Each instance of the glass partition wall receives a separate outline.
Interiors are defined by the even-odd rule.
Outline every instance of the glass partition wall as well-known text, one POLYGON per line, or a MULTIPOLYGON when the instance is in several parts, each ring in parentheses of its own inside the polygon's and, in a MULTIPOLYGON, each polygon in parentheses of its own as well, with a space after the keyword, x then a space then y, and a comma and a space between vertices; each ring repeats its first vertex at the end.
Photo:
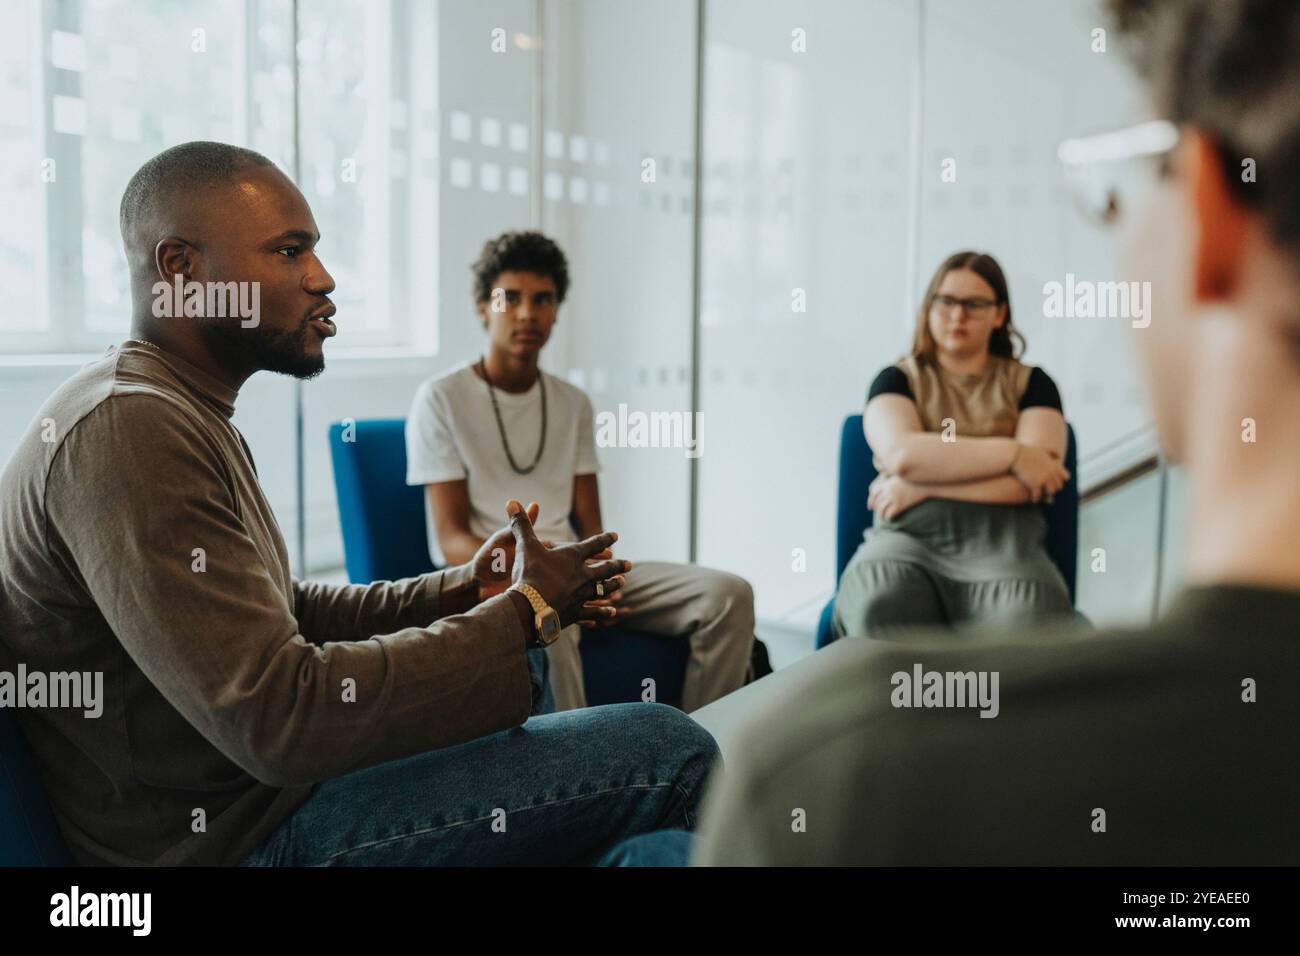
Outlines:
MULTIPOLYGON (((812 623, 834 584, 834 508, 839 425, 862 406, 870 378, 909 347, 917 301, 933 267, 958 247, 988 250, 1010 276, 1015 320, 1030 342, 1025 361, 1043 365, 1058 381, 1079 439, 1084 486, 1155 450, 1130 356, 1134 324, 1119 319, 1053 318, 1043 291, 1052 283, 1114 279, 1112 238, 1083 224, 1067 201, 1054 151, 1063 137, 1125 123, 1137 106, 1125 64, 1097 35, 1101 18, 1092 0, 987 0, 663 0, 171 0, 16 0, 0 13, 0 95, 6 103, 0 201, 21 213, 0 223, 0 267, 19 306, 0 319, 0 454, 5 455, 40 401, 88 355, 125 336, 125 266, 116 237, 117 199, 132 170, 166 145, 198 137, 253 145, 296 175, 322 229, 321 256, 337 279, 338 329, 326 375, 304 384, 258 375, 245 386, 236 420, 247 435, 297 568, 336 575, 343 557, 325 429, 340 418, 404 416, 418 382, 479 356, 484 342, 471 300, 469 266, 485 239, 509 228, 544 228, 564 246, 573 282, 543 366, 585 388, 607 428, 598 434, 603 512, 629 559, 695 560, 737 572, 753 582, 764 628, 788 628, 810 647, 812 623), (164 82, 184 96, 156 96, 164 82)), ((1180 538, 1176 512, 1160 525, 1162 507, 1183 497, 1178 473, 1123 486, 1082 511, 1079 604, 1096 621, 1141 619, 1178 578, 1162 557, 1180 538), (1096 548, 1107 553, 1106 571, 1092 570, 1096 548)))

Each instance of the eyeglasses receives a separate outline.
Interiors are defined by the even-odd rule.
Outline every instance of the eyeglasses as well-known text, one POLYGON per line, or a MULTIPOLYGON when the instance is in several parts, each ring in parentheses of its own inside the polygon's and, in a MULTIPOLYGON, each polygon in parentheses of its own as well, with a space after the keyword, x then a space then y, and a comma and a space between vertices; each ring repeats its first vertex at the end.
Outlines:
POLYGON ((983 315, 999 304, 994 300, 982 297, 962 298, 953 297, 945 294, 937 294, 932 301, 932 306, 946 312, 954 312, 960 308, 964 308, 967 314, 973 317, 983 315))
POLYGON ((1118 130, 1087 137, 1067 140, 1060 145, 1058 152, 1073 199, 1084 216, 1098 225, 1110 225, 1120 218, 1124 211, 1135 204, 1135 199, 1151 181, 1153 171, 1156 178, 1166 177, 1172 169, 1171 158, 1180 136, 1178 126, 1166 120, 1153 120, 1118 130))

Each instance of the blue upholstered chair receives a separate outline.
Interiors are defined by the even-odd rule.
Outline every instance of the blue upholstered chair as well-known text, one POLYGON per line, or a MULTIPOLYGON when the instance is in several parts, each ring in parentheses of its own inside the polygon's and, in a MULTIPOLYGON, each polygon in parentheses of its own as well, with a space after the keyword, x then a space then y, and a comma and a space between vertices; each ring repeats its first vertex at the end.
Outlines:
MULTIPOLYGON (((862 541, 865 531, 872 525, 873 514, 867 507, 867 490, 878 474, 863 429, 863 415, 855 414, 847 417, 842 425, 838 482, 835 588, 849 561, 862 541)), ((1067 425, 1068 441, 1064 464, 1071 474, 1070 480, 1045 508, 1048 527, 1046 550, 1065 578, 1072 604, 1075 600, 1079 498, 1077 479, 1077 455, 1075 435, 1072 427, 1067 425)), ((824 647, 835 639, 832 623, 834 597, 823 609, 818 627, 816 647, 824 647)))
MULTIPOLYGON (((348 575, 354 583, 399 579, 435 570, 428 551, 423 487, 405 485, 406 465, 404 418, 356 420, 346 442, 343 422, 331 425, 329 436, 348 575)), ((581 645, 588 705, 641 700, 643 677, 656 680, 656 701, 680 707, 688 651, 687 642, 618 627, 585 632, 581 645)))
POLYGON ((7 709, 0 709, 0 867, 23 866, 56 866, 71 865, 72 861, 60 834, 33 758, 16 716, 7 709))

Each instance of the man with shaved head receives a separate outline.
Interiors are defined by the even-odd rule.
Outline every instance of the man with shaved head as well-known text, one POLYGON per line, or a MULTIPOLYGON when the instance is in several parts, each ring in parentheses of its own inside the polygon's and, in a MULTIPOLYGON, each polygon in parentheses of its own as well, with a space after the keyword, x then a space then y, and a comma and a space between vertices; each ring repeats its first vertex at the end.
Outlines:
POLYGON ((252 150, 215 143, 194 142, 174 147, 146 162, 127 185, 121 204, 120 225, 130 271, 134 309, 132 332, 137 339, 153 343, 215 375, 236 389, 254 372, 262 369, 309 379, 324 369, 323 340, 334 334, 334 307, 327 298, 335 283, 312 251, 320 235, 302 193, 269 160, 252 150), (157 284, 179 274, 198 284, 238 281, 256 283, 261 312, 252 322, 233 323, 204 317, 190 323, 158 316, 155 304, 157 284))
POLYGON ((132 337, 74 375, 42 406, 0 478, 0 669, 103 674, 102 712, 38 706, 17 711, 73 858, 84 864, 435 864, 596 862, 621 839, 667 827, 690 827, 716 747, 706 732, 673 708, 642 703, 534 716, 547 709, 544 648, 564 626, 609 614, 596 595, 622 586, 629 564, 611 558, 612 532, 553 548, 532 531, 538 508, 502 501, 508 521, 467 564, 399 582, 332 587, 294 580, 274 514, 259 484, 250 450, 231 420, 240 387, 259 369, 308 378, 324 370, 323 342, 334 334, 333 280, 316 253, 319 231, 303 195, 269 160, 247 149, 202 141, 173 147, 145 163, 125 189, 120 221, 133 287, 132 337), (513 542, 514 566, 501 572, 493 557, 513 542))

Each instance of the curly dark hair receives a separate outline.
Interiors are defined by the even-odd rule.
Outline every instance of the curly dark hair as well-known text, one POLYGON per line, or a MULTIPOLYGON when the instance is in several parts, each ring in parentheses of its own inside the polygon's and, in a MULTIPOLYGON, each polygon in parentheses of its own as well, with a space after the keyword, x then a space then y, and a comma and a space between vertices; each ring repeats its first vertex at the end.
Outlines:
POLYGON ((1107 0, 1112 21, 1131 48, 1132 59, 1141 76, 1148 81, 1157 106, 1171 122, 1196 125, 1217 143, 1229 188, 1239 200, 1259 209, 1278 245, 1300 260, 1300 179, 1294 172, 1300 164, 1300 4, 1293 0, 1107 0), (1258 180, 1243 184, 1241 170, 1244 158, 1254 158, 1258 180))
POLYGON ((552 239, 537 231, 510 231, 486 242, 479 256, 472 266, 475 301, 480 304, 490 299, 495 281, 505 271, 524 271, 551 278, 556 288, 557 302, 564 302, 569 283, 567 261, 561 249, 552 239))

